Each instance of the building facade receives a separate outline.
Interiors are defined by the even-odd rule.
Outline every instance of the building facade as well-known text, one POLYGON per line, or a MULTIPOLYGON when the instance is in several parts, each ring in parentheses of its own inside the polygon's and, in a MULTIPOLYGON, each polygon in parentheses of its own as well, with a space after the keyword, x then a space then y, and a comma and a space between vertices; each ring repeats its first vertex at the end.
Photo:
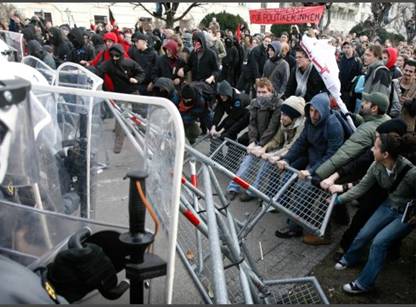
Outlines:
MULTIPOLYGON (((33 16, 35 13, 44 16, 47 20, 51 20, 54 25, 68 24, 89 27, 90 23, 108 22, 108 9, 111 7, 112 12, 120 27, 126 27, 133 28, 140 18, 151 18, 152 16, 139 6, 128 3, 61 3, 45 2, 35 3, 13 3, 26 17, 33 16)), ((242 3, 217 3, 204 3, 200 6, 192 9, 184 18, 181 24, 191 28, 198 26, 199 22, 209 13, 218 13, 224 11, 240 16, 247 22, 252 33, 264 32, 270 30, 270 25, 263 26, 259 25, 249 24, 249 9, 273 8, 293 6, 293 3, 281 3, 277 2, 269 3, 252 2, 242 3)), ((331 18, 330 29, 332 30, 346 33, 356 24, 368 17, 371 12, 369 7, 369 3, 353 3, 334 3, 331 9, 331 18)), ((189 3, 180 3, 178 10, 178 16, 191 4, 189 3)), ((155 3, 142 3, 150 11, 155 11, 155 3)), ((325 25, 326 14, 323 16, 325 25)))

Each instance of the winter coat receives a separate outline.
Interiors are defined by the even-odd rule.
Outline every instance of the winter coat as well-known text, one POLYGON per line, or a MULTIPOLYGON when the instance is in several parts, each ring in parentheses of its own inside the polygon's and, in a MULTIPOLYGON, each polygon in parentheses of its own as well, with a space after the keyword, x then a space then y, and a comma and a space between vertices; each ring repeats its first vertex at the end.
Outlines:
POLYGON ((201 91, 197 88, 197 95, 196 102, 190 107, 185 106, 182 101, 178 104, 179 111, 183 121, 184 125, 187 126, 194 124, 198 119, 201 124, 206 126, 209 130, 211 128, 211 124, 208 115, 209 114, 208 105, 203 96, 201 91))
POLYGON ((308 162, 307 169, 312 175, 316 169, 328 159, 340 148, 343 143, 344 137, 343 129, 335 114, 330 113, 329 100, 327 93, 322 93, 314 97, 309 104, 305 105, 305 115, 306 119, 304 129, 299 137, 289 150, 289 152, 282 158, 290 164, 299 159, 307 157, 308 162), (311 105, 320 113, 320 119, 316 125, 312 124, 309 114, 309 109, 311 105))
POLYGON ((56 65, 54 60, 52 56, 47 52, 44 50, 40 43, 36 40, 33 40, 29 41, 27 45, 28 45, 29 54, 39 59, 49 66, 53 69, 56 69, 56 65))
POLYGON ((214 110, 213 125, 215 125, 217 129, 215 130, 220 130, 223 128, 227 129, 227 127, 224 127, 224 120, 221 122, 225 113, 228 115, 227 118, 235 122, 241 118, 246 116, 249 112, 247 108, 246 108, 249 104, 249 97, 242 93, 236 92, 238 91, 225 82, 224 82, 219 85, 218 95, 226 96, 231 98, 226 102, 218 101, 214 110))
POLYGON ((391 76, 388 68, 384 65, 382 61, 378 61, 368 66, 368 70, 365 76, 364 92, 366 93, 379 92, 384 94, 388 97, 390 97, 391 85, 391 76))
POLYGON ((316 174, 323 180, 333 174, 340 167, 344 165, 353 159, 357 158, 365 149, 373 144, 375 139, 375 132, 377 127, 384 122, 391 118, 385 114, 383 115, 372 115, 364 117, 365 122, 357 127, 355 131, 336 152, 335 154, 326 161, 316 170, 316 174))
POLYGON ((72 44, 69 40, 65 39, 63 34, 60 29, 56 28, 57 27, 53 27, 49 29, 50 33, 54 36, 50 37, 50 42, 52 46, 53 44, 54 50, 55 61, 57 65, 58 66, 67 61, 68 61, 69 56, 73 48, 72 44))
POLYGON ((292 124, 287 127, 281 125, 278 131, 268 143, 264 146, 265 152, 270 152, 278 150, 278 152, 274 152, 281 156, 285 155, 300 135, 304 128, 304 123, 305 119, 303 116, 294 120, 292 124))
POLYGON ((158 57, 152 71, 151 77, 153 81, 157 79, 158 78, 163 77, 168 78, 173 80, 177 78, 178 78, 177 73, 179 69, 185 67, 185 63, 182 59, 178 58, 172 59, 167 56, 168 55, 163 55, 158 57))
MULTIPOLYGON (((263 72, 263 77, 266 77, 272 82, 274 90, 278 97, 282 97, 286 90, 287 83, 289 79, 290 74, 289 65, 285 60, 277 56, 272 57, 266 61, 263 72)), ((275 42, 272 42, 272 47, 275 42)))
MULTIPOLYGON (((314 66, 312 67, 307 83, 307 87, 306 92, 303 98, 304 98, 306 102, 309 102, 313 97, 319 93, 324 92, 328 92, 328 91, 319 73, 314 66)), ((290 76, 287 84, 285 93, 283 97, 286 98, 294 95, 297 87, 296 72, 296 65, 290 73, 290 76)))
POLYGON ((267 54, 266 50, 263 45, 262 43, 251 50, 248 55, 247 67, 247 71, 249 75, 249 76, 252 80, 258 78, 259 78, 263 75, 263 71, 265 63, 267 60, 267 54))
POLYGON ((376 183, 383 189, 388 190, 393 184, 397 176, 406 165, 410 165, 411 168, 402 179, 397 187, 394 191, 390 192, 388 198, 393 203, 393 207, 397 209, 403 209, 408 202, 416 197, 416 168, 412 163, 402 156, 399 156, 396 161, 391 175, 388 175, 385 166, 378 162, 374 161, 361 181, 351 189, 337 198, 341 204, 346 203, 358 198, 363 195, 376 183))
POLYGON ((68 61, 76 63, 79 63, 84 60, 89 61, 93 59, 95 55, 95 51, 91 46, 85 45, 84 38, 84 31, 78 28, 73 28, 68 35, 68 38, 72 44, 74 48, 71 52, 68 57, 68 61))
POLYGON ((225 41, 226 51, 226 55, 222 60, 222 77, 223 79, 228 81, 231 85, 232 86, 236 86, 237 80, 237 76, 236 74, 239 68, 239 54, 238 50, 236 46, 235 47, 231 38, 226 38, 225 41))
POLYGON ((153 80, 152 77, 152 70, 155 66, 156 65, 157 53, 153 50, 149 48, 148 48, 143 51, 140 50, 135 47, 137 46, 132 46, 128 51, 128 53, 129 57, 135 61, 144 69, 145 73, 145 78, 143 82, 143 84, 148 84, 153 80))
POLYGON ((255 143, 260 146, 263 146, 270 141, 273 136, 277 131, 280 125, 280 117, 281 115, 280 110, 282 102, 277 96, 274 95, 270 97, 258 97, 252 100, 249 107, 250 115, 248 130, 249 143, 255 143))
POLYGON ((201 41, 202 47, 202 54, 198 54, 194 49, 191 53, 187 64, 185 67, 185 72, 191 71, 192 77, 192 81, 204 81, 208 78, 213 75, 215 77, 216 81, 220 75, 220 71, 217 63, 217 59, 215 53, 207 47, 207 46, 203 32, 198 32, 194 35, 201 41))
POLYGON ((354 55, 350 58, 347 58, 344 54, 339 63, 339 77, 341 84, 341 95, 343 102, 349 104, 349 94, 352 90, 352 84, 353 86, 352 80, 357 76, 362 75, 362 64, 360 59, 354 55))
POLYGON ((128 58, 125 58, 123 54, 124 50, 122 46, 118 44, 114 44, 108 51, 116 50, 122 55, 119 61, 115 62, 111 59, 104 62, 97 67, 98 75, 102 76, 106 73, 110 77, 114 86, 114 91, 121 93, 133 93, 139 91, 139 84, 143 81, 145 77, 145 73, 141 66, 133 60, 128 58), (129 82, 130 78, 134 78, 139 82, 135 84, 129 82))

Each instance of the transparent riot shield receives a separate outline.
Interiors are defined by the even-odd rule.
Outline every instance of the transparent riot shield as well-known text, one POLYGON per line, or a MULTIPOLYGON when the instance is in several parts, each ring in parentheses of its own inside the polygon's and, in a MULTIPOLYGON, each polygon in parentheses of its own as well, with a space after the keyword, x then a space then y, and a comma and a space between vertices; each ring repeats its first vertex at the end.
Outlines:
POLYGON ((34 68, 38 71, 43 75, 50 85, 54 84, 56 76, 56 71, 46 64, 41 60, 35 57, 31 56, 26 56, 22 58, 22 63, 29 66, 34 68))
POLYGON ((0 39, 4 41, 12 50, 12 52, 9 56, 9 61, 20 62, 21 62, 22 59, 24 55, 23 40, 23 34, 15 32, 0 30, 0 39))
MULTIPOLYGON (((167 275, 152 280, 149 287, 145 292, 146 303, 170 303, 172 299, 172 291, 175 268, 175 251, 180 189, 184 147, 184 137, 182 121, 176 108, 170 101, 158 98, 113 93, 66 87, 33 85, 33 91, 42 103, 53 104, 64 106, 66 111, 58 117, 58 124, 62 137, 61 157, 63 161, 59 169, 62 174, 69 174, 69 185, 61 184, 61 190, 63 194, 68 191, 75 191, 80 198, 80 210, 90 214, 80 216, 111 224, 128 225, 129 180, 123 180, 127 173, 137 170, 146 171, 147 175, 143 189, 146 202, 149 206, 146 221, 146 228, 155 235, 155 240, 150 249, 152 253, 156 254, 167 262, 167 275), (112 153, 114 142, 113 130, 116 119, 121 128, 125 139, 121 154, 110 154, 110 168, 101 168, 96 159, 101 148, 112 153), (92 124, 94 117, 94 110, 100 110, 103 103, 108 104, 116 118, 104 120, 101 126, 92 124), (130 112, 136 105, 141 105, 146 109, 145 120, 141 120, 130 112), (95 141, 94 136, 101 128, 102 136, 95 141), (69 134, 67 126, 72 127, 69 134)), ((60 182, 64 180, 65 176, 60 176, 60 182)), ((73 218, 78 218, 79 214, 73 214, 73 218)))

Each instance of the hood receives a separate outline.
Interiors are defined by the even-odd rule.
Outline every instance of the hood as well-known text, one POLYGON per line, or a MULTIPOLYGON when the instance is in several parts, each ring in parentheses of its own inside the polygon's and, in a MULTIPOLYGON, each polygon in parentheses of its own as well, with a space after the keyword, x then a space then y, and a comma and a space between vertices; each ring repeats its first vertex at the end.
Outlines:
POLYGON ((279 55, 281 51, 281 43, 278 41, 272 41, 269 45, 268 47, 273 49, 276 55, 279 55))
POLYGON ((105 44, 103 39, 100 35, 94 34, 93 34, 91 38, 91 42, 93 43, 94 47, 101 45, 105 44))
POLYGON ((160 78, 159 78, 155 81, 154 86, 167 91, 170 95, 172 95, 175 89, 173 82, 171 79, 163 77, 162 77, 160 78))
POLYGON ((315 95, 307 105, 306 103, 305 110, 305 117, 309 119, 309 112, 310 106, 312 106, 316 109, 317 109, 320 114, 320 119, 317 125, 318 126, 328 118, 330 114, 330 101, 329 97, 327 93, 321 93, 316 95, 315 95))
POLYGON ((386 62, 386 67, 390 69, 395 65, 397 60, 398 54, 397 49, 390 47, 391 48, 387 48, 386 51, 388 53, 389 57, 387 64, 386 62))
POLYGON ((233 89, 231 85, 225 80, 224 80, 219 83, 218 82, 217 91, 218 95, 226 96, 232 98, 233 96, 233 89))
POLYGON ((29 25, 25 27, 22 31, 23 37, 24 37, 26 41, 30 41, 36 39, 36 33, 35 29, 33 25, 29 24, 29 25))
POLYGON ((84 37, 84 31, 83 31, 79 28, 73 28, 68 34, 68 38, 71 42, 73 45, 75 49, 77 49, 81 48, 84 44, 84 40, 83 35, 84 37))
POLYGON ((42 60, 45 52, 43 48, 40 43, 36 40, 32 40, 28 42, 28 44, 29 54, 42 60))
POLYGON ((110 40, 114 42, 114 43, 118 43, 118 39, 116 34, 113 32, 108 32, 104 34, 103 39, 105 43, 106 40, 110 40))
POLYGON ((115 43, 117 44, 112 45, 109 50, 110 53, 115 51, 119 54, 121 58, 123 58, 124 52, 124 51, 123 47, 119 44, 115 43))
POLYGON ((62 42, 63 40, 63 36, 62 32, 59 28, 55 27, 53 27, 49 29, 49 31, 52 35, 52 37, 50 39, 50 43, 55 46, 59 46, 62 42))
POLYGON ((166 40, 165 40, 162 47, 164 48, 162 49, 166 49, 168 50, 172 53, 175 58, 177 57, 178 45, 176 41, 172 39, 168 39, 166 40))
POLYGON ((202 32, 196 32, 195 34, 194 32, 193 38, 194 42, 196 40, 200 41, 200 42, 204 51, 205 50, 207 49, 207 45, 204 33, 202 32))
POLYGON ((224 42, 226 49, 232 48, 233 44, 233 40, 231 38, 227 37, 224 42))

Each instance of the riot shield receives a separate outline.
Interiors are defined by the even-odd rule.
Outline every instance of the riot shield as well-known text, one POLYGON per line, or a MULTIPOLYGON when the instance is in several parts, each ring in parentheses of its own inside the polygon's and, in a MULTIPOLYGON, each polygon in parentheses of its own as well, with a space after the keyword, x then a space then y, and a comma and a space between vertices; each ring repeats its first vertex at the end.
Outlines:
MULTIPOLYGON (((62 135, 63 159, 63 172, 70 173, 70 190, 77 191, 81 203, 79 209, 81 216, 109 223, 128 225, 129 182, 123 179, 128 172, 135 170, 146 171, 147 175, 145 182, 145 198, 150 205, 149 214, 146 220, 146 228, 156 236, 150 250, 161 257, 167 262, 168 270, 167 276, 153 280, 145 294, 146 302, 153 303, 171 302, 172 296, 173 276, 175 269, 175 254, 177 223, 184 139, 182 122, 175 106, 169 101, 163 99, 87 90, 64 87, 34 86, 33 90, 43 103, 65 105, 68 114, 63 114, 64 121, 58 117, 58 125, 62 135), (93 124, 95 114, 93 110, 100 110, 103 103, 108 104, 122 128, 126 138, 123 150, 120 154, 110 154, 111 167, 102 169, 96 159, 100 150, 112 151, 114 139, 113 135, 114 119, 106 119, 101 126, 93 124), (141 120, 130 112, 136 104, 144 105, 147 111, 145 120, 141 120), (72 133, 65 132, 66 126, 71 126, 72 133), (104 132, 100 138, 93 137, 100 132, 104 132), (123 106, 117 108, 112 103, 123 106)), ((62 192, 69 191, 67 186, 62 192)))
POLYGON ((0 30, 0 39, 4 41, 12 50, 12 52, 9 56, 9 61, 20 62, 21 62, 22 59, 24 55, 23 40, 23 34, 15 32, 3 30, 0 30))
POLYGON ((33 56, 26 56, 22 58, 22 63, 31 67, 32 67, 38 71, 43 75, 50 85, 54 84, 56 76, 56 71, 46 64, 41 60, 33 56))

